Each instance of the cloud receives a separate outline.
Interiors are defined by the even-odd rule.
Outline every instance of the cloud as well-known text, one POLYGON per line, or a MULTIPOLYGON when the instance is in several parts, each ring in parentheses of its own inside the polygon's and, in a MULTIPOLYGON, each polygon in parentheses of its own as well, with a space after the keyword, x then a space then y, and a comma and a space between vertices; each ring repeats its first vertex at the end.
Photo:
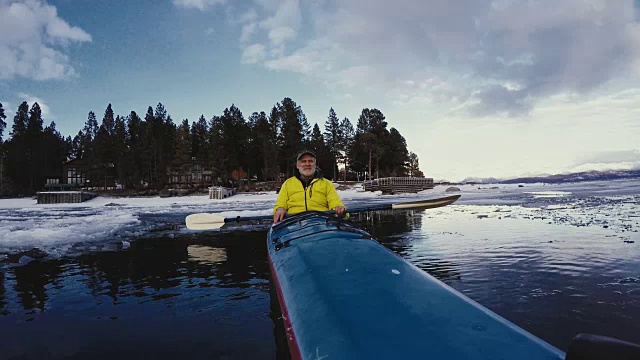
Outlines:
MULTIPOLYGON (((456 91, 450 95, 453 103, 464 104, 464 111, 477 115, 503 114, 518 116, 527 113, 542 100, 560 94, 587 94, 640 68, 640 25, 635 20, 634 2, 630 0, 610 2, 604 1, 567 0, 550 7, 545 1, 476 0, 450 1, 396 0, 392 6, 385 0, 329 0, 321 2, 273 1, 256 1, 261 10, 254 22, 267 31, 268 37, 259 41, 267 47, 291 46, 278 52, 269 52, 263 63, 267 68, 311 74, 307 69, 314 68, 313 76, 322 79, 338 78, 341 71, 364 66, 373 69, 374 78, 362 78, 360 82, 345 81, 345 86, 359 87, 366 85, 394 91, 406 86, 397 79, 409 80, 421 84, 435 76, 451 85, 456 91), (306 42, 294 48, 294 40, 299 39, 302 22, 311 26, 304 28, 306 42)), ((420 96, 442 99, 439 92, 423 87, 420 96)))
POLYGON ((260 62, 264 59, 266 55, 265 46, 261 44, 253 44, 247 47, 246 47, 243 53, 241 62, 244 64, 254 64, 260 62))
POLYGON ((65 53, 70 43, 90 42, 92 39, 90 35, 80 28, 71 26, 57 15, 57 11, 55 7, 36 0, 28 0, 20 2, 0 1, 0 79, 11 79, 17 77, 31 78, 35 80, 61 79, 75 74, 75 69, 71 66, 69 58, 65 53))
POLYGON ((277 27, 269 31, 268 36, 269 39, 273 45, 278 46, 283 45, 287 42, 295 38, 296 36, 296 31, 291 28, 286 26, 277 27))
POLYGON ((302 22, 302 16, 298 0, 282 0, 275 8, 271 4, 263 5, 264 10, 268 12, 271 10, 272 14, 260 22, 261 27, 270 31, 280 28, 288 28, 292 30, 296 30, 299 29, 302 22))
POLYGON ((5 114, 8 118, 8 114, 11 110, 13 106, 11 102, 7 101, 0 100, 0 104, 2 104, 5 114))
POLYGON ((225 3, 225 0, 173 0, 173 4, 178 7, 198 9, 203 11, 213 6, 225 3))
POLYGON ((256 51, 255 45, 252 50, 248 48, 249 44, 254 44, 259 43, 263 45, 265 52, 263 59, 267 58, 266 54, 269 54, 272 59, 280 59, 276 62, 286 62, 289 60, 282 58, 285 53, 285 46, 297 38, 302 22, 302 18, 299 0, 284 0, 280 1, 266 0, 254 0, 254 5, 239 16, 234 22, 241 25, 240 43, 245 47, 245 51, 242 62, 246 64, 246 57, 247 51, 256 51))
POLYGON ((575 165, 577 167, 587 164, 605 164, 628 163, 640 163, 640 150, 634 149, 636 150, 610 151, 604 151, 590 154, 579 159, 575 165))
POLYGON ((249 41, 251 37, 256 31, 257 27, 257 23, 252 23, 254 22, 243 25, 242 32, 240 39, 240 43, 245 43, 249 41))
POLYGON ((42 117, 45 122, 45 125, 49 123, 50 121, 55 120, 55 116, 51 112, 49 106, 40 98, 29 94, 23 93, 18 93, 17 96, 19 100, 19 103, 26 101, 31 109, 34 103, 38 103, 41 109, 42 113, 42 117))

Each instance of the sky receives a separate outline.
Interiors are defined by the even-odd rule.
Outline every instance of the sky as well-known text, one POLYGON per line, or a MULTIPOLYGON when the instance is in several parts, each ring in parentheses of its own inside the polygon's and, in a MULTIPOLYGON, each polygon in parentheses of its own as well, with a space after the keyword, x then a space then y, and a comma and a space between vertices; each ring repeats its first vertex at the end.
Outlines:
POLYGON ((363 108, 381 109, 390 127, 394 127, 405 137, 409 150, 418 154, 424 175, 439 180, 459 181, 468 178, 501 178, 582 171, 640 168, 640 2, 629 0, 603 1, 567 0, 550 5, 548 1, 476 0, 214 0, 102 1, 92 0, 22 1, 0 0, 0 99, 7 115, 8 128, 2 136, 6 140, 18 105, 23 101, 40 103, 46 125, 54 120, 61 134, 74 136, 83 126, 89 111, 94 111, 100 121, 109 102, 117 115, 126 115, 133 110, 141 114, 161 101, 175 122, 196 120, 202 114, 208 119, 235 103, 247 118, 253 111, 268 111, 286 96, 300 104, 310 123, 323 127, 332 106, 340 118, 348 117, 354 125, 363 108))

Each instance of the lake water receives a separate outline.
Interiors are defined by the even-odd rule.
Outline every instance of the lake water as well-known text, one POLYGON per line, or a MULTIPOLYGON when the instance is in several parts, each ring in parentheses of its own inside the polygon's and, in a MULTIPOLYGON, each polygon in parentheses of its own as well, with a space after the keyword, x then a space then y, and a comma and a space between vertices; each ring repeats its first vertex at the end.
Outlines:
MULTIPOLYGON (((169 225, 136 233, 122 245, 122 235, 117 235, 118 241, 107 238, 59 256, 6 251, 0 262, 0 359, 137 359, 148 356, 200 359, 285 359, 278 309, 271 296, 265 226, 233 228, 220 232, 190 232, 169 225)), ((425 211, 364 213, 353 217, 354 221, 371 232, 384 245, 474 300, 563 350, 577 332, 602 334, 640 343, 640 197, 633 187, 565 186, 528 193, 525 189, 463 189, 463 199, 454 205, 425 211)), ((180 224, 185 215, 152 212, 135 214, 140 223, 180 224)))

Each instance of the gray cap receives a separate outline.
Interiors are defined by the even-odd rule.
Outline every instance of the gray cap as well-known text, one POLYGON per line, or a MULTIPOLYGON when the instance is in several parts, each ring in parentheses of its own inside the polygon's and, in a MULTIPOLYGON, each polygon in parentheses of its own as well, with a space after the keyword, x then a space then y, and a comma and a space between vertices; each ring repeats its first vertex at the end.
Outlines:
POLYGON ((302 150, 297 156, 296 160, 299 161, 302 156, 305 155, 311 155, 315 160, 316 158, 316 156, 314 152, 307 150, 302 150))

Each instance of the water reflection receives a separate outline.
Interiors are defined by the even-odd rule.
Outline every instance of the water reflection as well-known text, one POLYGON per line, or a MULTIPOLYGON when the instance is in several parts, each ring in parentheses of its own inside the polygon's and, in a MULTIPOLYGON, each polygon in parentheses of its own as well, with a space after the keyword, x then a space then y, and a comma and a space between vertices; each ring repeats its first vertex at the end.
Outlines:
POLYGON ((14 289, 18 296, 19 301, 25 311, 33 310, 44 311, 49 297, 47 293, 47 288, 61 289, 60 276, 62 272, 58 262, 49 262, 33 261, 24 266, 14 268, 13 274, 14 278, 14 289))
POLYGON ((0 338, 0 348, 9 349, 2 356, 28 358, 61 358, 55 354, 62 352, 81 358, 113 356, 122 359, 139 358, 141 348, 160 355, 173 354, 178 357, 197 358, 274 358, 273 323, 269 311, 269 275, 265 244, 266 232, 244 232, 240 233, 214 233, 140 240, 132 243, 126 251, 93 253, 55 260, 35 260, 23 266, 5 266, 0 273, 0 298, 4 311, 0 317, 0 333, 7 335, 0 338), (61 322, 74 338, 53 342, 46 339, 56 336, 61 322))
POLYGON ((451 280, 461 280, 461 274, 458 270, 458 266, 454 262, 430 255, 426 257, 419 255, 416 259, 414 245, 417 239, 423 244, 423 239, 418 239, 414 236, 408 235, 415 231, 419 231, 423 226, 423 222, 426 218, 424 210, 410 211, 397 211, 389 210, 387 211, 371 212, 355 214, 351 219, 354 222, 371 233, 378 241, 396 253, 406 258, 411 258, 413 263, 420 268, 444 281, 451 280))
POLYGON ((0 271, 0 315, 6 315, 8 314, 6 308, 7 302, 6 298, 5 279, 5 275, 3 271, 0 271))
POLYGON ((244 232, 240 233, 211 234, 199 237, 160 239, 148 239, 135 242, 128 251, 104 252, 87 254, 74 258, 67 258, 56 260, 34 261, 22 266, 7 267, 0 274, 0 306, 6 313, 6 283, 11 283, 23 310, 27 311, 35 309, 44 311, 51 292, 63 295, 65 286, 84 285, 90 294, 97 299, 107 295, 116 304, 121 297, 144 297, 151 293, 190 285, 202 279, 202 286, 211 286, 235 288, 257 287, 266 290, 268 286, 269 269, 266 261, 265 232, 244 232), (75 282, 62 284, 62 280, 70 278, 75 282), (11 275, 10 281, 5 281, 5 271, 11 275))
POLYGON ((187 247, 187 251, 190 261, 195 261, 204 264, 211 265, 224 262, 227 260, 226 249, 222 248, 216 248, 200 245, 195 244, 187 247))
POLYGON ((418 228, 422 226, 423 211, 399 211, 387 210, 389 211, 366 212, 362 213, 352 214, 350 220, 356 223, 371 234, 380 241, 385 243, 395 235, 406 233, 418 228))

